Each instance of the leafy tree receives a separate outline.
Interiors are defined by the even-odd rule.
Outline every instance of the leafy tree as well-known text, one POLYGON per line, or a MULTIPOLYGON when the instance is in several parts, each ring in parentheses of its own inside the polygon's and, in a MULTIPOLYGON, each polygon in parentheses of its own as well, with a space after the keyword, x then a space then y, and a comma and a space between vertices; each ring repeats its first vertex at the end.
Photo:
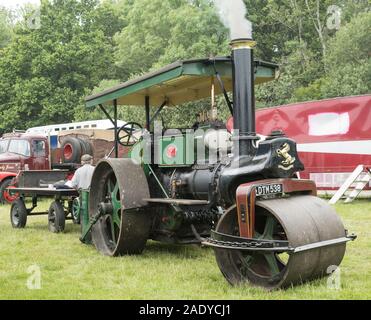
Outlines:
MULTIPOLYGON (((105 116, 102 112, 98 106, 94 109, 90 109, 86 108, 85 103, 85 97, 81 97, 81 101, 79 105, 75 108, 75 115, 74 119, 77 121, 83 121, 87 119, 92 120, 99 120, 103 118, 105 118, 105 116)), ((90 91, 86 90, 86 96, 100 93, 105 90, 117 85, 120 84, 120 80, 114 79, 104 79, 96 86, 90 91)), ((121 115, 118 117, 121 118, 121 115)), ((135 119, 130 119, 133 120, 135 119)))
POLYGON ((12 35, 12 30, 10 22, 10 14, 6 9, 6 8, 0 6, 0 50, 4 47, 10 42, 12 35))
POLYGON ((371 89, 371 60, 370 53, 371 41, 369 31, 371 28, 371 12, 364 12, 354 17, 349 23, 342 27, 333 39, 328 43, 328 55, 326 56, 325 63, 328 71, 326 76, 316 81, 306 88, 300 88, 295 93, 296 98, 301 100, 336 97, 337 96, 343 96, 365 94, 370 93, 371 89))
POLYGON ((81 102, 81 98, 104 78, 114 77, 115 73, 113 57, 113 50, 109 40, 113 35, 100 24, 107 20, 107 8, 102 11, 97 10, 98 0, 57 0, 52 2, 43 1, 40 9, 41 15, 40 19, 41 25, 39 29, 27 29, 25 25, 18 25, 15 31, 15 37, 11 44, 4 49, 0 61, 0 130, 10 130, 15 127, 20 128, 26 128, 30 126, 69 121, 73 120, 75 115, 75 109, 81 102))
POLYGON ((126 79, 135 74, 139 74, 175 61, 176 60, 222 54, 228 53, 228 42, 227 31, 222 25, 213 7, 206 1, 191 2, 186 0, 138 0, 126 9, 126 26, 115 38, 117 46, 115 59, 122 72, 120 79, 126 79))
MULTIPOLYGON (((197 1, 181 0, 139 0, 135 1, 121 0, 116 5, 122 13, 125 26, 114 38, 116 45, 115 56, 121 82, 173 62, 177 60, 229 54, 228 33, 221 23, 213 6, 207 1, 201 0, 197 1)), ((209 107, 210 101, 205 102, 193 103, 180 108, 168 108, 163 114, 164 121, 168 126, 191 125, 195 120, 195 114, 209 107)), ((127 106, 119 109, 119 116, 125 120, 144 121, 144 108, 127 106)), ((105 88, 109 81, 103 81, 94 91, 105 88)), ((80 111, 78 118, 84 117, 85 111, 80 111)), ((99 117, 99 112, 95 112, 93 117, 99 117)))
MULTIPOLYGON (((27 24, 33 12, 27 7, 22 12, 26 18, 14 26, 9 20, 9 13, 0 8, 0 131, 37 125, 77 120, 98 119, 105 116, 98 110, 92 111, 85 108, 84 97, 180 59, 185 59, 230 54, 228 32, 222 24, 210 0, 41 0, 41 29, 30 29, 27 24)), ((254 54, 261 59, 280 64, 281 75, 279 80, 256 87, 257 106, 277 105, 291 102, 370 92, 370 19, 369 0, 244 0, 247 6, 249 19, 253 22, 254 38, 258 43, 254 54), (341 30, 327 29, 328 8, 331 4, 341 8, 341 30)), ((167 126, 189 126, 194 122, 196 113, 210 109, 210 100, 203 101, 166 109, 162 115, 167 126)), ((144 109, 136 107, 119 108, 119 116, 124 120, 144 120, 144 109)), ((219 98, 219 115, 223 120, 230 115, 222 98, 219 98)))
POLYGON ((344 25, 349 22, 356 16, 364 12, 370 11, 370 1, 368 0, 338 0, 337 3, 341 9, 342 11, 341 17, 341 21, 342 25, 344 25))
MULTIPOLYGON (((349 93, 356 94, 364 93, 369 81, 365 81, 365 76, 360 77, 361 70, 366 71, 365 64, 361 63, 356 66, 342 65, 336 62, 332 64, 334 52, 334 42, 337 42, 338 34, 342 34, 346 28, 347 23, 351 18, 356 19, 362 12, 367 11, 367 1, 361 1, 339 0, 335 1, 301 0, 265 0, 259 3, 264 13, 263 18, 257 11, 256 16, 263 20, 256 19, 257 28, 256 37, 258 41, 258 51, 264 57, 270 57, 280 65, 281 75, 279 80, 262 86, 257 89, 258 106, 265 106, 276 105, 311 99, 317 99, 349 93), (327 28, 327 22, 330 18, 328 9, 334 4, 341 9, 340 31, 327 28), (342 87, 340 83, 343 76, 353 83, 353 91, 347 84, 347 90, 340 91, 342 87), (261 46, 261 39, 269 45, 263 44, 263 50, 259 50, 261 46), (271 33, 272 25, 279 31, 271 33), (339 84, 333 81, 338 78, 339 84)), ((356 36, 352 42, 348 39, 342 39, 353 44, 357 41, 366 41, 356 36)), ((258 5, 255 0, 249 0, 247 5, 254 9, 254 4, 258 5)), ((363 31, 365 27, 359 26, 363 31)))

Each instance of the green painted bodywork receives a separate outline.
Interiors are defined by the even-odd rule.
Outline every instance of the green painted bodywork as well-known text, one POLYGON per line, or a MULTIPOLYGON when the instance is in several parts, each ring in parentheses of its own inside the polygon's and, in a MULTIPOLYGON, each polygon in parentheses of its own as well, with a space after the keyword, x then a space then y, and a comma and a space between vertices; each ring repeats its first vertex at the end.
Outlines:
POLYGON ((86 235, 83 239, 80 239, 86 244, 90 244, 92 243, 91 234, 90 232, 86 234, 87 230, 90 228, 89 209, 89 191, 87 190, 82 190, 80 193, 80 199, 81 203, 80 210, 80 221, 82 230, 81 235, 87 234, 86 235))
POLYGON ((207 130, 211 129, 211 125, 201 125, 197 131, 187 130, 185 132, 177 134, 162 137, 159 144, 161 152, 159 155, 158 163, 160 167, 186 167, 194 165, 196 162, 201 163, 204 161, 206 163, 209 157, 207 148, 202 145, 204 145, 203 134, 201 134, 199 130, 207 131, 207 130), (175 146, 177 150, 176 157, 172 158, 167 156, 167 148, 170 146, 175 146), (205 151, 204 154, 200 154, 197 152, 197 148, 205 151), (202 158, 197 158, 197 156, 201 156, 202 158))
POLYGON ((193 165, 195 161, 194 156, 195 156, 194 149, 192 146, 192 143, 189 143, 189 137, 184 134, 178 134, 180 135, 165 136, 160 139, 160 146, 158 155, 159 159, 157 159, 160 167, 170 167, 177 166, 175 167, 184 166, 189 166, 193 165), (175 157, 169 157, 167 150, 171 147, 176 147, 176 153, 175 157))
MULTIPOLYGON (((159 164, 157 165, 162 168, 181 167, 189 167, 193 165, 197 162, 203 162, 207 163, 209 158, 208 149, 204 146, 203 135, 199 130, 195 131, 189 129, 181 131, 179 130, 172 134, 166 134, 160 137, 154 145, 155 151, 153 155, 156 159, 150 159, 151 155, 147 155, 143 152, 145 144, 144 140, 138 141, 130 150, 128 154, 128 158, 135 159, 144 168, 146 176, 147 174, 148 176, 149 170, 145 163, 159 164), (169 147, 176 147, 176 157, 169 157, 167 151, 169 147), (198 148, 205 151, 204 154, 198 154, 197 149, 198 148), (198 155, 202 157, 197 159, 196 159, 198 155)), ((199 126, 200 130, 206 131, 211 129, 210 125, 199 126)))

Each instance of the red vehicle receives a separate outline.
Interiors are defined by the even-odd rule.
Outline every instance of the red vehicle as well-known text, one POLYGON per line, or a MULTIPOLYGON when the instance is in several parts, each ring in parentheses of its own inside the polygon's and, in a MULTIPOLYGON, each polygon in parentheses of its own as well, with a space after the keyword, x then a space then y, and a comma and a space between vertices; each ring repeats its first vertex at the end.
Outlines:
POLYGON ((339 188, 354 169, 361 164, 371 167, 371 95, 363 95, 292 104, 257 110, 256 115, 256 129, 259 134, 267 135, 274 130, 281 130, 289 137, 297 141, 298 145, 299 156, 305 167, 305 171, 300 173, 300 178, 315 180, 318 188, 324 190, 334 190, 339 188))
POLYGON ((0 140, 0 201, 9 201, 4 193, 5 188, 9 186, 12 180, 20 170, 50 170, 49 142, 46 137, 39 135, 33 135, 22 133, 12 133, 10 134, 5 134, 0 140))
MULTIPOLYGON (((300 158, 305 167, 305 171, 300 172, 300 178, 314 180, 318 189, 332 192, 341 186, 358 165, 363 165, 371 168, 371 95, 362 95, 299 103, 256 110, 256 132, 266 137, 273 131, 280 131, 297 142, 297 147, 300 158)), ((233 127, 233 117, 227 121, 227 127, 230 131, 233 127)), ((371 190, 371 184, 364 189, 371 190)))
MULTIPOLYGON (((16 132, 7 134, 0 138, 0 202, 12 202, 15 197, 10 197, 6 189, 11 184, 18 184, 18 172, 27 175, 27 183, 31 183, 36 186, 47 179, 49 182, 61 180, 61 170, 67 172, 67 178, 70 178, 76 168, 80 166, 80 159, 83 154, 91 154, 94 158, 94 163, 109 154, 114 144, 113 139, 113 131, 109 131, 101 129, 82 129, 80 130, 70 130, 59 135, 59 138, 61 147, 54 148, 50 148, 49 138, 44 135, 40 135, 33 133, 16 132)), ((121 147, 118 154, 122 154, 124 150, 121 147)))

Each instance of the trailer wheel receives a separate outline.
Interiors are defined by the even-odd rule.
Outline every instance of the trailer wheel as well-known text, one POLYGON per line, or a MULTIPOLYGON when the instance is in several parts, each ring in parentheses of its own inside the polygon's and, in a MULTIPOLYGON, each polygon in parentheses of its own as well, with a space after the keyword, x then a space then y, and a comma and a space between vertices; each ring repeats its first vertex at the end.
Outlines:
POLYGON ((80 163, 80 159, 82 155, 82 147, 80 142, 79 139, 72 137, 68 137, 63 141, 62 146, 62 157, 63 163, 80 163))
POLYGON ((13 228, 23 228, 26 226, 27 220, 27 210, 25 206, 24 201, 21 199, 17 199, 12 203, 10 213, 10 217, 11 223, 13 228))
POLYGON ((63 205, 59 202, 55 201, 51 203, 48 213, 48 226, 50 231, 54 233, 56 233, 63 232, 65 228, 65 213, 63 205))

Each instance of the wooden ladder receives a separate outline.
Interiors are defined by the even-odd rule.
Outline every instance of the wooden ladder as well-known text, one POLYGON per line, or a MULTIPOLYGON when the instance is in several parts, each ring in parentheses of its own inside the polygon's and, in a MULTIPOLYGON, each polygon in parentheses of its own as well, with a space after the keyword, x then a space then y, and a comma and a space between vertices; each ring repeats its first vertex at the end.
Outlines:
POLYGON ((356 199, 361 192, 370 181, 371 179, 371 170, 363 165, 358 165, 356 168, 343 184, 329 201, 330 204, 335 204, 346 192, 351 190, 350 194, 345 199, 344 203, 349 203, 356 199), (353 189, 352 186, 355 182, 356 184, 353 189))

